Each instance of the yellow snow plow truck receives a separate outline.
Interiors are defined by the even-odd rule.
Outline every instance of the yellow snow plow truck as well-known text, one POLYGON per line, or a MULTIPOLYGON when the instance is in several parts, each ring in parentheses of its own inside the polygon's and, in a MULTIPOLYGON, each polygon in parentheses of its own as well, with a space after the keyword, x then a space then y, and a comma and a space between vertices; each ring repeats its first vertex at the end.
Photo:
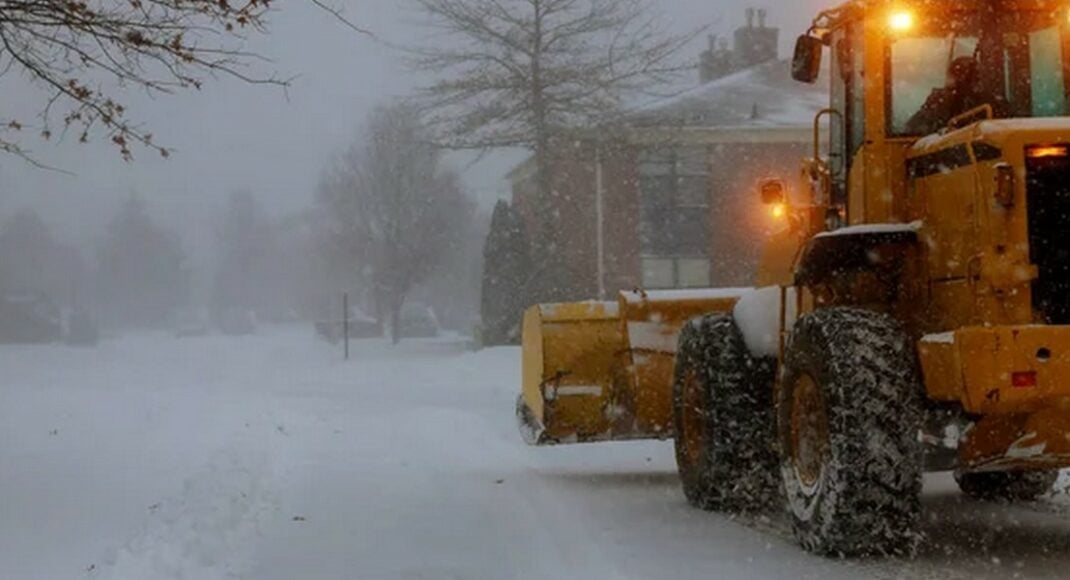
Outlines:
POLYGON ((537 306, 524 320, 523 390, 516 409, 526 440, 537 445, 673 436, 684 495, 697 508, 724 511, 767 509, 771 501, 785 504, 798 542, 811 551, 830 555, 907 554, 917 545, 922 472, 953 470, 962 491, 973 496, 1030 499, 1052 488, 1057 469, 1070 466, 1070 2, 1066 0, 856 0, 820 14, 796 46, 792 73, 796 80, 813 84, 825 69, 831 78, 830 107, 816 116, 814 158, 804 160, 799 179, 764 181, 756 192, 786 224, 766 244, 754 289, 625 293, 616 302, 537 306))

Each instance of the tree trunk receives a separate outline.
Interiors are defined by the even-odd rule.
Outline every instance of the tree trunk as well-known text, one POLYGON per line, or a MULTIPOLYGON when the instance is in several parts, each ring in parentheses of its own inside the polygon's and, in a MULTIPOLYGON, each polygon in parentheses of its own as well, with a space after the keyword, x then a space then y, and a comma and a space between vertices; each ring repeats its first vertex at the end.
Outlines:
POLYGON ((387 294, 377 282, 373 291, 374 313, 377 329, 381 336, 385 337, 387 332, 391 330, 388 319, 389 308, 385 299, 387 294))
POLYGON ((557 302, 563 298, 562 278, 560 270, 561 261, 556 258, 560 255, 559 223, 554 212, 558 206, 553 185, 552 130, 547 107, 547 98, 542 59, 544 40, 544 17, 541 2, 534 0, 533 38, 530 87, 532 115, 532 127, 534 135, 533 152, 536 167, 537 213, 539 221, 538 230, 533 237, 532 272, 529 293, 536 302, 557 302))
POLYGON ((402 340, 401 317, 402 301, 398 300, 391 305, 390 319, 392 343, 397 346, 402 340))

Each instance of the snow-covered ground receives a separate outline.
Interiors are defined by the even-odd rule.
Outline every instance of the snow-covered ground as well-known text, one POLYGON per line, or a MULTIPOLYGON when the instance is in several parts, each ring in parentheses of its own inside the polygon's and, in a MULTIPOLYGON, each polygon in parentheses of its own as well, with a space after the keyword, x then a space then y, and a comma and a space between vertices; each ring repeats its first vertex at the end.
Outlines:
POLYGON ((379 342, 358 342, 349 363, 303 328, 269 330, 256 337, 176 339, 165 335, 130 336, 87 350, 58 347, 0 347, 0 580, 55 580, 93 578, 136 580, 173 579, 497 579, 1026 578, 1064 578, 1070 568, 1070 505, 1056 498, 1036 505, 1009 506, 963 501, 945 475, 927 480, 925 531, 930 539, 916 560, 838 562, 809 556, 796 548, 779 517, 738 521, 688 508, 677 485, 670 443, 632 443, 549 449, 525 448, 512 421, 520 352, 512 348, 469 353, 456 341, 413 342, 394 348, 379 342))

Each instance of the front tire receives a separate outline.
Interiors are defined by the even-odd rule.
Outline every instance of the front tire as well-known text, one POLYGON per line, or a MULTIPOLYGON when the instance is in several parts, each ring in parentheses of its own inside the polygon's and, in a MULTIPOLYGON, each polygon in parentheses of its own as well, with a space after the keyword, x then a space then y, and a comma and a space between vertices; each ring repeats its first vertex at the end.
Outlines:
POLYGON ((893 318, 882 314, 847 308, 829 308, 804 317, 797 324, 789 345, 777 395, 777 418, 781 473, 795 537, 807 550, 824 555, 849 556, 911 554, 917 545, 923 455, 917 436, 920 423, 922 387, 911 342, 893 318))
POLYGON ((995 472, 955 473, 955 478, 962 492, 971 498, 986 500, 1022 501, 1032 501, 1043 495, 1052 491, 1058 477, 1058 471, 1015 471, 1013 472, 995 472))
POLYGON ((760 510, 769 506, 776 489, 776 457, 773 450, 772 392, 775 366, 772 362, 752 357, 731 315, 713 315, 690 321, 680 333, 673 392, 674 436, 677 464, 685 496, 691 504, 702 509, 731 512, 760 510))

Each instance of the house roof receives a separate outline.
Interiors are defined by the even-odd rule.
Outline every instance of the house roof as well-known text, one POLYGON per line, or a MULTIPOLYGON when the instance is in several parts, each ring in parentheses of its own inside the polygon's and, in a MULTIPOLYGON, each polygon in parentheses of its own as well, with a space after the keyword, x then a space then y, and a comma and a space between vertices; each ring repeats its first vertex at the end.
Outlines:
POLYGON ((626 116, 629 125, 636 127, 696 127, 740 130, 778 127, 787 128, 811 127, 816 113, 828 106, 828 89, 826 84, 805 85, 791 79, 791 62, 778 60, 750 68, 702 85, 669 98, 658 100, 632 109, 626 116))

